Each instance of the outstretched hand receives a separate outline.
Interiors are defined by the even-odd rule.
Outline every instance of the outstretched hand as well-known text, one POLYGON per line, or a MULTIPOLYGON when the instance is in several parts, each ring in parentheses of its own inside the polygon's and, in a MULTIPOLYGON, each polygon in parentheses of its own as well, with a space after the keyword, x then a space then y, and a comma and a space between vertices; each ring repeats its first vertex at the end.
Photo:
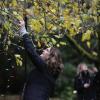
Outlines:
POLYGON ((20 20, 18 25, 19 27, 19 35, 22 36, 26 34, 28 34, 28 33, 25 27, 25 21, 24 20, 20 20))
POLYGON ((25 21, 24 20, 20 20, 18 26, 23 27, 25 27, 25 21))

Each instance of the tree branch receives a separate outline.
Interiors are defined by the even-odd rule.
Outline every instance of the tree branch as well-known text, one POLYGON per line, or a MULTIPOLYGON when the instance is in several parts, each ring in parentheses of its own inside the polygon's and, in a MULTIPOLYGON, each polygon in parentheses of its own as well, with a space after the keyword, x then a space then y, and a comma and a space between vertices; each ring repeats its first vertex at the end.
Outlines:
POLYGON ((83 54, 89 58, 90 59, 94 61, 98 62, 98 60, 97 56, 95 56, 91 54, 88 52, 77 43, 75 39, 74 39, 70 36, 69 36, 68 32, 66 35, 70 42, 71 41, 77 49, 78 50, 81 52, 83 53, 81 54, 83 54))

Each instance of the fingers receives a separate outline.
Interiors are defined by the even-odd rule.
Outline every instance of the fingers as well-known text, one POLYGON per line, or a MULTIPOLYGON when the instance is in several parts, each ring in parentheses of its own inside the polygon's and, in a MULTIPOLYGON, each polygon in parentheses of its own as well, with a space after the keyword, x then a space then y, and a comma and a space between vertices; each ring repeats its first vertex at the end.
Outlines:
POLYGON ((25 24, 24 20, 20 20, 18 25, 21 27, 21 26, 25 26, 25 24))

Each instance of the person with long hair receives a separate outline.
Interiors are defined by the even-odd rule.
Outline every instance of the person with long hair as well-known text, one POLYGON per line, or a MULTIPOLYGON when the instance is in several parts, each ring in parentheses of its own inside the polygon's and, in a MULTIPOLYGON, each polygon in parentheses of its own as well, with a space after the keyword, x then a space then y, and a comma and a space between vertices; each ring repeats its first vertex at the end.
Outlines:
POLYGON ((22 19, 19 24, 20 28, 19 33, 20 35, 23 39, 24 46, 30 58, 35 66, 35 70, 34 68, 30 73, 24 89, 23 94, 23 100, 49 100, 50 95, 55 85, 55 83, 59 75, 62 71, 64 67, 64 65, 63 65, 60 52, 57 48, 53 47, 48 48, 42 51, 44 52, 40 55, 37 53, 35 49, 32 41, 29 36, 27 30, 26 32, 25 23, 22 19))
POLYGON ((77 74, 75 78, 75 82, 74 85, 75 89, 77 92, 77 96, 78 100, 96 100, 96 97, 95 92, 93 86, 93 78, 91 76, 87 66, 85 63, 80 63, 77 68, 77 74))

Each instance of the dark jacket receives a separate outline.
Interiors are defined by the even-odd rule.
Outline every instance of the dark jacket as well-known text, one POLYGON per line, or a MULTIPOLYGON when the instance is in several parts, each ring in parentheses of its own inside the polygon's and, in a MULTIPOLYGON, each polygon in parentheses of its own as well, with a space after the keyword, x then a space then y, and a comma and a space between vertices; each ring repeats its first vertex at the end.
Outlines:
POLYGON ((57 75, 53 75, 53 74, 49 72, 47 65, 44 60, 41 59, 41 58, 36 52, 34 48, 34 46, 31 40, 27 34, 23 36, 23 40, 24 42, 25 48, 29 56, 36 67, 35 69, 30 72, 28 79, 26 83, 23 95, 23 100, 48 100, 52 90, 54 87, 55 82, 58 76, 58 73, 57 75))
POLYGON ((96 92, 97 100, 100 100, 100 70, 96 73, 96 77, 95 75, 93 83, 95 88, 96 88, 96 92))
POLYGON ((89 73, 88 71, 87 74, 81 73, 75 77, 75 84, 74 84, 75 86, 75 90, 77 90, 77 96, 78 100, 96 100, 96 97, 95 92, 93 86, 93 82, 92 78, 89 73), (84 84, 87 83, 91 85, 87 88, 84 88, 84 84))

